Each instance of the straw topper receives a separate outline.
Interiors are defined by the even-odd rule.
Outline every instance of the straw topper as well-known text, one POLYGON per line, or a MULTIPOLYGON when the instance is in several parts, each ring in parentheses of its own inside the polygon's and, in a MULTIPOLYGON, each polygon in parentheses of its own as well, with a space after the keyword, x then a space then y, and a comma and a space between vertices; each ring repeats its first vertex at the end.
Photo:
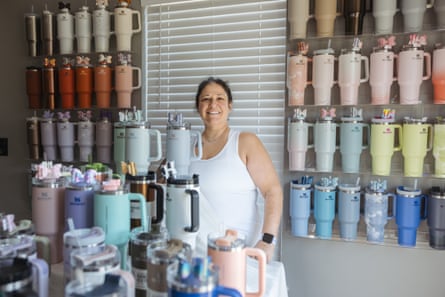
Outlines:
POLYGON ((408 44, 414 47, 419 48, 425 46, 427 43, 426 35, 411 34, 410 33, 409 40, 408 44))
POLYGON ((68 122, 71 116, 70 112, 68 111, 64 112, 58 112, 57 115, 60 122, 68 122))
POLYGON ((90 121, 92 117, 92 113, 91 110, 86 110, 88 111, 78 111, 78 117, 80 121, 90 121))
POLYGON ((381 37, 377 39, 378 47, 390 50, 391 49, 396 45, 396 41, 395 36, 390 36, 386 38, 382 37, 381 37))
POLYGON ((111 55, 99 54, 98 59, 98 63, 101 65, 110 65, 112 62, 112 57, 111 55))
POLYGON ((320 113, 320 119, 325 120, 331 120, 336 117, 336 108, 329 108, 331 109, 325 108, 321 108, 320 113))
POLYGON ((360 39, 356 37, 356 38, 353 39, 352 48, 352 50, 357 52, 360 51, 363 45, 362 41, 360 41, 360 39))
POLYGON ((303 110, 299 108, 295 109, 294 108, 294 113, 292 117, 293 119, 300 120, 305 120, 305 119, 307 115, 307 110, 305 109, 303 110))
POLYGON ((89 66, 90 64, 90 58, 87 56, 76 56, 76 62, 77 66, 89 66))

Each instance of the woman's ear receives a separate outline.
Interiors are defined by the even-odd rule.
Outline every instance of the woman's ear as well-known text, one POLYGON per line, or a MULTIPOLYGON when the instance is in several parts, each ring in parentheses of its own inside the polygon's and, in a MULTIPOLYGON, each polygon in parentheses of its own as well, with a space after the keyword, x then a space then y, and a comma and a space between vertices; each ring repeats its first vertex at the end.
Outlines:
POLYGON ((231 101, 228 105, 230 111, 232 111, 233 107, 233 105, 231 101))

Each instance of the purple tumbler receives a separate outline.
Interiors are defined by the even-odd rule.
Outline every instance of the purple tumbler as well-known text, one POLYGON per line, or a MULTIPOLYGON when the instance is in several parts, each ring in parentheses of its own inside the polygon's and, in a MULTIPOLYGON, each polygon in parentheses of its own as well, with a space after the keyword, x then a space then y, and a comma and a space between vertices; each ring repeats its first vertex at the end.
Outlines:
POLYGON ((70 184, 65 190, 65 230, 68 231, 69 227, 67 221, 70 217, 73 221, 74 225, 77 229, 84 228, 89 228, 93 227, 94 223, 94 189, 93 185, 83 182, 70 184))

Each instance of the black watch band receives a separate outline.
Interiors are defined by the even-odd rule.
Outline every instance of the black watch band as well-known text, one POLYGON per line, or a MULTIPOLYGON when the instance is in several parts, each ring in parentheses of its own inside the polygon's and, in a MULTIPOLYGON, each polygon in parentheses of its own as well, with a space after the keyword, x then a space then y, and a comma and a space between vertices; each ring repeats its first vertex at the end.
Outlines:
POLYGON ((263 233, 262 240, 264 242, 268 244, 274 244, 276 243, 276 239, 275 239, 274 235, 273 235, 269 233, 263 233))

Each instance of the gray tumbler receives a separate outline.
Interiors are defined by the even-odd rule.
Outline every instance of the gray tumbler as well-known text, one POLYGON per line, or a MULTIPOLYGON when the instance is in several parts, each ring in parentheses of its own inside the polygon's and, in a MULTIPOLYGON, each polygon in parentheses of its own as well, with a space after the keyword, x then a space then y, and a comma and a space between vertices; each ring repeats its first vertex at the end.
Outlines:
POLYGON ((439 249, 445 249, 445 194, 440 187, 432 187, 430 194, 427 199, 427 222, 429 229, 429 243, 432 248, 439 249))

